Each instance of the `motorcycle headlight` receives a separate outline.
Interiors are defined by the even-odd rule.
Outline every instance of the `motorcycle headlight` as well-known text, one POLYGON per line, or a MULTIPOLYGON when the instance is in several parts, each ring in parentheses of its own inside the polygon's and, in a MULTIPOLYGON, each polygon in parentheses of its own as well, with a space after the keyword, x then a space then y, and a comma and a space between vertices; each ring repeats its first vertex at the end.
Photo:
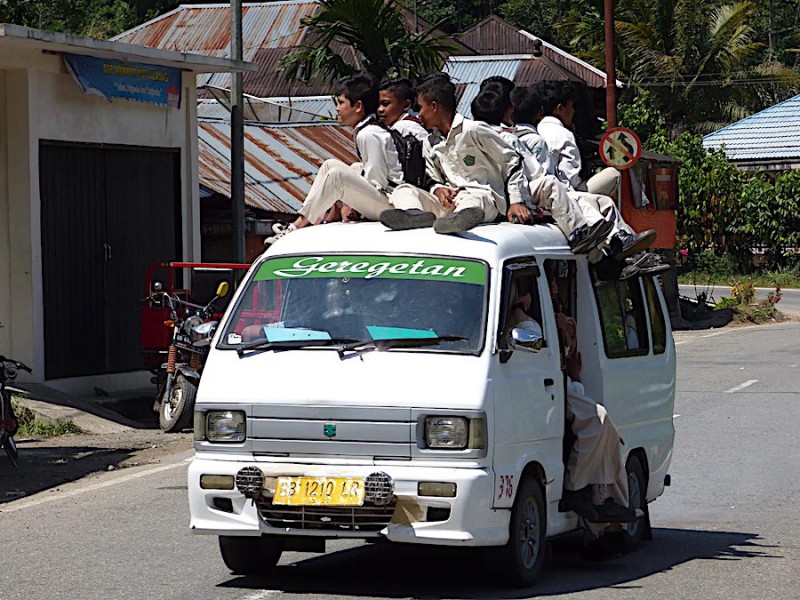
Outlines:
POLYGON ((223 411, 213 410, 206 413, 206 438, 212 442, 241 442, 245 440, 246 434, 246 417, 244 411, 223 411))
POLYGON ((183 325, 183 332, 191 338, 193 334, 193 329, 204 322, 198 315, 194 315, 186 318, 183 325))
POLYGON ((192 342, 195 343, 207 340, 212 337, 215 328, 217 323, 216 321, 209 321, 207 322, 202 322, 190 328, 189 335, 192 342))

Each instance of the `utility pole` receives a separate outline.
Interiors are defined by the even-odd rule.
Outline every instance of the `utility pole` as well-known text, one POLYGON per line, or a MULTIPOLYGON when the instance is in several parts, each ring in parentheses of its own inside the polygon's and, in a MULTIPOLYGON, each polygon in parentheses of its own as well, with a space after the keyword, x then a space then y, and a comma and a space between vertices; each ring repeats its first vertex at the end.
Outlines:
MULTIPOLYGON (((231 186, 232 252, 233 261, 239 263, 246 263, 245 242, 245 205, 244 182, 244 135, 243 112, 243 74, 240 70, 232 74, 230 111, 231 115, 231 186)), ((242 0, 231 0, 231 19, 230 52, 232 60, 243 61, 242 4, 242 0)))
POLYGON ((768 33, 768 37, 769 55, 768 60, 772 62, 774 55, 774 0, 769 0, 769 14, 768 25, 769 29, 768 33))
POLYGON ((608 127, 609 129, 617 126, 616 74, 615 61, 614 6, 614 0, 604 0, 605 44, 606 88, 606 111, 608 127))

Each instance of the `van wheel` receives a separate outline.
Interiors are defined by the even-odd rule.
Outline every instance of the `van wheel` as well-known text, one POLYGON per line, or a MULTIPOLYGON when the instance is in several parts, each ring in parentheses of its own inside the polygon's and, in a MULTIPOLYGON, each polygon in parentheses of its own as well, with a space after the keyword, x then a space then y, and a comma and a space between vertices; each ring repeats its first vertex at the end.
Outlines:
POLYGON ((531 477, 525 477, 519 489, 511 512, 509 541, 505 546, 489 549, 489 558, 495 571, 500 575, 502 584, 515 587, 529 587, 535 582, 542 570, 546 555, 546 517, 543 493, 540 484, 531 477))
POLYGON ((265 537, 219 536, 219 545, 222 558, 226 566, 236 575, 254 575, 259 574, 264 575, 270 573, 278 563, 283 550, 283 540, 265 537))
POLYGON ((629 507, 641 509, 645 514, 634 522, 627 525, 627 530, 633 546, 638 546, 644 539, 649 539, 650 531, 649 513, 646 499, 647 481, 644 474, 644 470, 640 460, 637 455, 630 455, 626 463, 626 469, 628 481, 629 507))

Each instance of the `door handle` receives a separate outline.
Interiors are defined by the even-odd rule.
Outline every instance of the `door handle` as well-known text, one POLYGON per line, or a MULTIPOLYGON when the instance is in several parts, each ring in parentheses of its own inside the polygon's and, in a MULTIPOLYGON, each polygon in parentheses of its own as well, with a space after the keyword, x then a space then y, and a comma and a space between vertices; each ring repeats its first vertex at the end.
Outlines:
POLYGON ((554 384, 554 380, 551 378, 545 378, 544 381, 544 386, 546 387, 553 386, 554 384))

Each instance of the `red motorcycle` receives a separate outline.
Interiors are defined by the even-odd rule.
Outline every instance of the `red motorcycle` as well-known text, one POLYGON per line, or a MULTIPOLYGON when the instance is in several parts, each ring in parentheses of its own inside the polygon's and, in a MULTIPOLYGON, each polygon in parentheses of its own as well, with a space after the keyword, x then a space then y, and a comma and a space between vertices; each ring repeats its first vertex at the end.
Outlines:
POLYGON ((176 432, 188 427, 192 420, 194 403, 204 363, 217 323, 214 319, 214 303, 228 294, 229 284, 223 280, 218 286, 215 296, 204 306, 198 305, 162 290, 159 282, 154 283, 155 293, 144 300, 154 305, 163 307, 168 310, 169 318, 163 321, 164 325, 172 329, 172 335, 167 351, 167 359, 156 373, 155 380, 158 389, 153 408, 159 415, 159 425, 164 432, 176 432))
POLYGON ((0 356, 0 444, 16 468, 18 452, 14 437, 18 429, 18 422, 13 410, 10 391, 6 388, 7 383, 15 380, 19 369, 31 373, 31 369, 19 361, 0 356))

